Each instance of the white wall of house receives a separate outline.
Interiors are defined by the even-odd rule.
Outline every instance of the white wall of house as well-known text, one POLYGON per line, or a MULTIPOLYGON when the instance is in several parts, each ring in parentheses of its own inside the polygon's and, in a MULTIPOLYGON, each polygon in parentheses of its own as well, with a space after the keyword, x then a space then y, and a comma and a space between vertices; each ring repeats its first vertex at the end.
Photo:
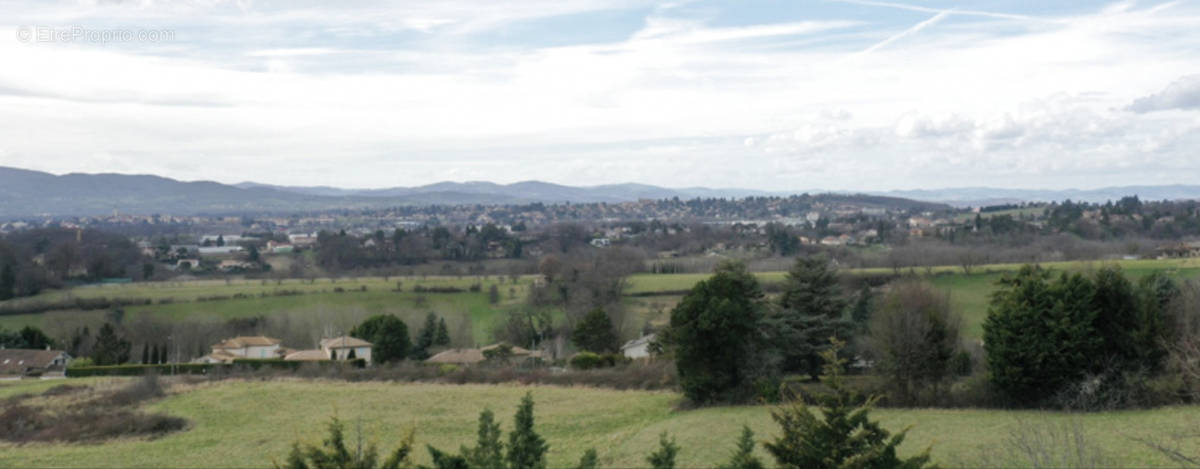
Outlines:
MULTIPOLYGON (((347 360, 351 350, 354 350, 355 357, 359 359, 364 359, 368 363, 372 363, 371 354, 371 347, 348 347, 344 348, 338 348, 332 349, 334 353, 334 360, 347 360)), ((325 353, 329 353, 329 349, 327 349, 325 353)))
POLYGON ((645 342, 643 343, 634 345, 624 348, 623 351, 624 356, 632 359, 645 358, 650 356, 649 349, 648 351, 649 342, 645 342))
POLYGON ((256 359, 261 358, 277 358, 277 352, 279 348, 279 343, 267 346, 252 346, 240 348, 227 348, 223 349, 214 347, 213 352, 223 350, 233 355, 240 357, 256 359))

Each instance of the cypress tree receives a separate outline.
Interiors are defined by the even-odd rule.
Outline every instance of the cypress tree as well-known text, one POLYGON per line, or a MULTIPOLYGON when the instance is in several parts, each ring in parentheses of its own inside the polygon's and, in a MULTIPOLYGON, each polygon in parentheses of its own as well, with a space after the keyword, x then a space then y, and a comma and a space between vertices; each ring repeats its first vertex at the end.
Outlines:
POLYGON ((450 346, 451 341, 446 323, 444 318, 439 318, 436 335, 433 344, 437 346, 450 346))
POLYGON ((144 342, 143 346, 141 359, 141 363, 146 364, 151 364, 150 358, 151 359, 149 352, 149 344, 144 342))
POLYGON ((470 467, 480 469, 500 469, 504 468, 503 444, 500 439, 501 433, 499 423, 494 420, 494 414, 488 409, 480 412, 476 446, 472 448, 463 447, 461 452, 467 460, 470 467))
POLYGON ((510 434, 506 460, 510 469, 544 469, 546 465, 545 455, 549 447, 541 436, 534 431, 534 405, 531 393, 527 393, 522 399, 514 418, 514 429, 510 434))

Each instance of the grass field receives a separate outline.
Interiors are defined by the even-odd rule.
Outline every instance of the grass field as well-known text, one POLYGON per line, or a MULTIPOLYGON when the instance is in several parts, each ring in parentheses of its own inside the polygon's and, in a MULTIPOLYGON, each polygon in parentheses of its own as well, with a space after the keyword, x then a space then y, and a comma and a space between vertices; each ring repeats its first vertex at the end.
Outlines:
MULTIPOLYGON (((477 344, 490 343, 493 326, 506 311, 522 307, 533 278, 521 276, 515 284, 507 277, 443 276, 416 276, 412 277, 366 277, 331 279, 270 281, 246 280, 207 280, 92 286, 53 291, 35 297, 5 302, 50 302, 79 297, 174 299, 173 303, 125 307, 128 320, 144 315, 181 320, 221 321, 239 317, 289 315, 299 320, 335 317, 341 322, 356 321, 370 314, 393 313, 415 326, 431 311, 446 318, 453 328, 458 323, 469 320, 470 335, 477 344), (414 286, 432 287, 449 286, 465 289, 477 282, 482 291, 445 294, 411 292, 414 286), (498 286, 502 299, 498 304, 489 304, 486 291, 492 283, 498 286), (208 301, 196 301, 203 297, 239 295, 249 297, 208 301), (297 290, 306 294, 293 296, 270 296, 278 290, 297 290), (397 281, 402 285, 403 292, 394 292, 397 281), (344 293, 333 292, 335 288, 345 289, 344 293), (367 292, 356 291, 365 285, 367 292)), ((968 276, 956 265, 931 268, 933 283, 949 292, 952 304, 963 314, 966 338, 980 339, 989 296, 1001 275, 1019 268, 1022 264, 993 264, 977 267, 968 276)), ((631 276, 627 306, 634 314, 626 332, 632 334, 648 320, 661 322, 680 297, 680 293, 690 288, 709 274, 640 274, 631 276)), ((1200 278, 1200 259, 1171 259, 1044 263, 1045 268, 1062 270, 1090 270, 1105 265, 1118 265, 1129 275, 1136 278, 1160 269, 1179 279, 1200 278)), ((70 330, 83 323, 100 324, 106 311, 61 310, 46 313, 0 316, 0 327, 15 329, 29 324, 49 331, 70 330)), ((785 272, 761 272, 754 274, 765 283, 783 282, 785 272)), ((849 275, 896 273, 891 268, 847 269, 849 275)))
MULTIPOLYGON (((289 380, 285 381, 227 381, 176 386, 183 389, 147 408, 187 418, 191 423, 188 430, 156 439, 123 439, 95 445, 36 444, 17 446, 0 444, 0 467, 268 467, 274 459, 283 460, 293 440, 317 443, 324 437, 324 424, 335 414, 347 423, 349 441, 360 424, 369 442, 377 442, 384 451, 391 449, 407 427, 417 426, 418 462, 429 463, 424 443, 452 451, 474 440, 477 413, 485 407, 493 409, 507 433, 518 399, 529 390, 536 400, 536 429, 550 442, 549 467, 564 467, 574 463, 586 448, 597 448, 603 467, 643 467, 661 432, 670 432, 681 447, 678 467, 709 467, 726 459, 742 424, 750 425, 761 442, 776 432, 767 406, 742 406, 680 411, 674 409, 679 397, 674 393, 502 385, 459 385, 364 383, 289 380)), ((1191 454, 1200 454, 1199 406, 1076 415, 1033 411, 878 409, 873 413, 889 430, 914 425, 900 451, 908 455, 932 445, 935 460, 947 466, 1027 466, 1012 456, 1005 443, 1012 433, 1079 425, 1087 442, 1099 449, 1115 466, 1164 467, 1171 463, 1132 438, 1168 439, 1191 431, 1191 439, 1181 440, 1181 448, 1191 454)), ((45 390, 47 381, 0 385, 0 396, 45 390)), ((760 456, 771 461, 760 446, 760 456)))

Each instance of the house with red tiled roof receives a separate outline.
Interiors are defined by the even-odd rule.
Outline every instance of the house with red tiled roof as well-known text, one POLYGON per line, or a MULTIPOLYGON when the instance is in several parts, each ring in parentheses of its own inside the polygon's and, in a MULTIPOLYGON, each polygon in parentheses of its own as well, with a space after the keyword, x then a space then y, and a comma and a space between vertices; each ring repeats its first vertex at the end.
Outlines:
POLYGON ((22 349, 0 349, 0 379, 17 379, 28 376, 50 377, 55 376, 62 377, 66 367, 71 358, 66 352, 60 350, 22 349))
POLYGON ((270 359, 283 358, 287 350, 282 348, 280 339, 263 336, 241 336, 228 339, 212 346, 211 353, 192 361, 198 363, 230 363, 237 358, 270 359))

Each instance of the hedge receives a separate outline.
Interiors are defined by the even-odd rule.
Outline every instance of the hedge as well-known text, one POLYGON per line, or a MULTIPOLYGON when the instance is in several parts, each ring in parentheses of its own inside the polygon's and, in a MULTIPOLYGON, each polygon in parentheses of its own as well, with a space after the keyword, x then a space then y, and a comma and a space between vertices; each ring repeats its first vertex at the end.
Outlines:
POLYGON ((140 376, 155 370, 159 375, 176 374, 208 374, 212 369, 229 366, 222 364, 203 364, 181 363, 179 364, 135 364, 77 367, 68 367, 64 373, 68 377, 109 376, 140 376))

